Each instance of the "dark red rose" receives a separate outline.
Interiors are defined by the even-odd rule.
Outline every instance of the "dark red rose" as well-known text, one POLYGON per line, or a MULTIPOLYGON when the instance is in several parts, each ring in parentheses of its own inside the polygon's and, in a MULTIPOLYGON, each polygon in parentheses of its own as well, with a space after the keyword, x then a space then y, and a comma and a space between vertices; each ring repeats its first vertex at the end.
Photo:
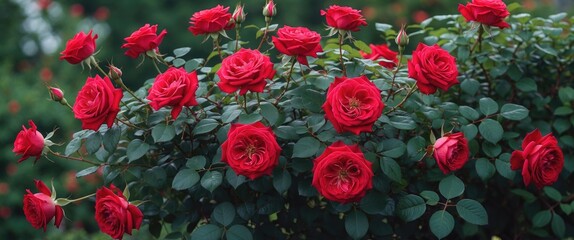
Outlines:
POLYGON ((326 118, 332 123, 334 127, 339 133, 346 132, 350 132, 357 135, 363 132, 371 132, 373 124, 381 115, 385 106, 382 100, 379 89, 365 76, 354 78, 336 77, 334 82, 328 88, 326 100, 322 107, 326 114, 326 118))
POLYGON ((187 73, 184 68, 180 68, 170 67, 167 71, 156 76, 154 83, 150 89, 147 99, 151 101, 150 104, 155 111, 156 111, 165 106, 169 106, 173 107, 171 113, 173 120, 178 117, 184 106, 192 106, 197 105, 196 97, 195 93, 198 88, 198 80, 196 72, 187 73))
POLYGON ((233 124, 229 130, 227 139, 222 145, 222 162, 226 162, 233 169, 236 174, 245 176, 251 179, 255 179, 263 175, 270 175, 274 167, 277 166, 279 157, 282 149, 278 144, 272 130, 259 122, 251 124, 233 124))
POLYGON ((76 118, 82 121, 82 128, 97 131, 104 122, 110 127, 112 126, 115 118, 120 109, 119 106, 123 93, 121 89, 115 89, 110 80, 107 76, 102 78, 98 75, 95 77, 88 77, 85 84, 80 91, 77 96, 73 109, 74 114, 76 118))
POLYGON ((228 11, 230 7, 224 7, 218 4, 216 7, 209 9, 204 10, 194 13, 190 19, 191 26, 187 29, 195 35, 217 33, 223 30, 228 30, 233 29, 235 25, 232 20, 232 16, 228 11))
POLYGON ((312 185, 319 191, 319 193, 329 200, 345 204, 346 203, 361 201, 360 200, 372 186, 372 179, 374 175, 371 167, 372 163, 365 159, 363 154, 357 145, 346 145, 342 142, 338 141, 329 146, 325 150, 319 157, 314 160, 313 175, 312 185))
POLYGON ((466 6, 459 3, 458 10, 467 21, 473 21, 490 26, 493 26, 501 28, 507 28, 511 26, 503 20, 510 15, 506 5, 502 0, 472 0, 472 2, 466 4, 466 6))
POLYGON ((263 92, 266 85, 266 79, 272 79, 275 74, 275 70, 273 68, 273 64, 268 56, 265 55, 256 50, 242 48, 237 52, 229 56, 223 60, 220 69, 216 72, 220 79, 218 86, 223 92, 230 93, 240 90, 239 94, 244 95, 247 91, 258 92, 263 92))
POLYGON ((52 194, 48 187, 41 181, 35 180, 36 187, 40 192, 35 194, 27 189, 23 199, 23 208, 26 219, 33 227, 37 229, 42 228, 46 231, 47 224, 54 218, 55 218, 54 224, 58 229, 64 216, 63 208, 62 210, 61 206, 56 205, 54 201, 51 197, 52 194))
POLYGON ((81 32, 77 33, 74 37, 67 42, 64 50, 60 53, 61 55, 59 59, 68 61, 71 64, 77 64, 90 57, 94 52, 96 48, 95 40, 99 37, 96 33, 93 37, 91 29, 88 34, 81 32))
POLYGON ((152 50, 159 52, 158 48, 167 32, 164 28, 158 36, 157 34, 157 25, 146 24, 136 31, 132 33, 129 37, 124 38, 125 42, 120 48, 127 48, 126 55, 132 58, 137 58, 140 54, 145 53, 152 50))
POLYGON ((115 239, 122 239, 125 232, 131 236, 133 229, 139 229, 143 219, 143 215, 140 209, 134 205, 129 203, 126 198, 122 193, 123 192, 112 184, 109 188, 104 187, 97 190, 96 194, 95 217, 97 223, 102 232, 103 232, 115 239))
POLYGON ((369 44, 369 45, 371 49, 371 53, 366 53, 362 51, 360 51, 361 56, 366 59, 369 59, 375 61, 379 61, 379 65, 383 66, 383 67, 391 69, 397 66, 398 62, 398 53, 393 51, 385 44, 376 45, 372 44, 369 44))
POLYGON ((298 62, 308 66, 307 56, 317 58, 317 53, 324 51, 320 45, 321 37, 319 34, 304 27, 296 27, 284 26, 278 30, 277 37, 273 36, 272 39, 274 45, 277 50, 285 55, 297 57, 298 62))
POLYGON ((359 27, 368 25, 365 19, 361 14, 361 11, 350 7, 344 6, 332 5, 326 10, 321 10, 321 15, 326 17, 327 25, 333 28, 343 30, 357 32, 355 31, 359 31, 359 27))
POLYGON ((408 61, 408 73, 411 78, 415 79, 420 92, 424 94, 432 94, 436 92, 437 88, 447 91, 452 86, 459 83, 457 79, 458 73, 456 63, 456 59, 438 45, 428 46, 420 42, 416 49, 412 54, 412 59, 408 61))
POLYGON ((518 150, 513 151, 510 162, 512 170, 517 170, 522 168, 522 174, 524 183, 527 187, 531 182, 538 188, 551 185, 556 182, 564 166, 564 158, 563 153, 555 137, 550 133, 544 136, 542 136, 541 132, 537 129, 526 135, 522 143, 522 151, 518 150))
POLYGON ((463 133, 459 132, 457 133, 449 134, 449 132, 435 142, 434 147, 433 155, 437 163, 437 164, 444 174, 448 174, 449 172, 458 170, 458 169, 462 168, 469 158, 469 153, 468 142, 463 133))
POLYGON ((44 138, 42 134, 37 130, 35 123, 31 120, 28 121, 30 128, 27 130, 23 124, 22 129, 18 134, 14 142, 14 146, 13 151, 16 155, 22 155, 18 162, 19 163, 31 157, 36 157, 36 161, 41 157, 44 146, 44 138))

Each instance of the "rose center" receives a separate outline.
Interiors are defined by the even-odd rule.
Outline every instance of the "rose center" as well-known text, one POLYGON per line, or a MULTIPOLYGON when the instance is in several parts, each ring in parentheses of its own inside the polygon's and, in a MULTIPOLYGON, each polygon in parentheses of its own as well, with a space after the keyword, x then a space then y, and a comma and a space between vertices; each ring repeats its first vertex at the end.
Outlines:
POLYGON ((361 101, 354 97, 352 97, 351 99, 350 97, 348 104, 349 104, 349 108, 354 109, 354 110, 360 108, 361 104, 361 101))
POLYGON ((257 149, 253 144, 249 144, 245 149, 245 152, 249 159, 251 159, 253 154, 255 154, 257 149))

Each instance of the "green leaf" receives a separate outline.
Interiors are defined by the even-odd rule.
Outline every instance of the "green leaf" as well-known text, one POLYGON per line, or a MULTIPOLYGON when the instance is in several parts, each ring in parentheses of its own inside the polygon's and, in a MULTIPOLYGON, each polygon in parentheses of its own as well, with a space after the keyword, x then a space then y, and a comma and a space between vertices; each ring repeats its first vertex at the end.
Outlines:
POLYGON ((247 124, 255 123, 256 122, 261 121, 263 117, 260 114, 256 113, 251 113, 249 114, 241 114, 239 117, 238 123, 247 124))
POLYGON ((190 52, 191 48, 189 47, 181 47, 183 48, 178 48, 173 50, 173 52, 176 58, 177 57, 181 57, 185 55, 190 52))
POLYGON ((88 175, 89 175, 96 172, 99 168, 99 166, 93 166, 88 168, 87 168, 80 171, 76 173, 76 178, 82 177, 88 175))
POLYGON ((212 224, 207 224, 197 228, 193 231, 191 235, 191 239, 212 240, 220 240, 220 239, 222 235, 222 230, 219 226, 212 224))
POLYGON ((480 87, 480 83, 476 80, 472 79, 465 79, 461 84, 461 88, 463 91, 464 92, 470 95, 475 95, 478 91, 480 87))
POLYGON ((384 174, 392 180, 396 182, 401 182, 402 178, 401 168, 400 167, 396 161, 390 158, 384 157, 380 160, 381 171, 382 170, 384 174))
POLYGON ((221 173, 222 172, 214 171, 207 171, 201 179, 201 186, 206 189, 212 192, 219 186, 221 185, 223 177, 221 173))
POLYGON ((354 239, 359 239, 363 237, 367 232, 369 225, 369 223, 367 217, 363 212, 358 210, 355 210, 345 216, 345 228, 350 237, 354 239))
POLYGON ((69 156, 74 153, 78 151, 78 150, 81 146, 81 139, 79 138, 73 138, 67 145, 65 151, 65 155, 68 156, 69 156))
POLYGON ((100 133, 99 132, 95 132, 88 137, 85 142, 86 151, 90 154, 97 152, 102 145, 102 137, 100 133))
POLYGON ((441 239, 447 236, 453 231, 455 222, 453 216, 449 213, 443 210, 442 210, 435 212, 431 217, 429 221, 429 226, 431 231, 437 238, 441 239))
POLYGON ((520 90, 524 92, 535 92, 538 90, 537 85, 535 80, 531 78, 522 78, 524 79, 520 79, 517 83, 516 81, 516 87, 520 90))
POLYGON ((558 214, 554 213, 553 213, 551 225, 552 230, 554 234, 560 238, 564 238, 565 232, 565 224, 563 219, 558 214))
POLYGON ((274 132, 278 138, 284 139, 287 140, 295 140, 299 139, 299 137, 296 132, 294 127, 290 126, 280 126, 275 129, 274 132))
POLYGON ((172 61, 172 62, 174 66, 175 67, 179 67, 183 66, 186 62, 185 60, 180 58, 177 58, 172 61))
POLYGON ((294 146, 292 158, 305 158, 310 157, 315 155, 319 149, 321 143, 319 141, 312 137, 302 137, 294 146))
POLYGON ((235 189, 246 181, 246 177, 241 175, 237 175, 231 168, 228 168, 226 171, 225 178, 230 185, 235 189))
POLYGON ((364 211, 365 213, 373 215, 374 214, 378 214, 382 213, 385 209, 386 205, 384 199, 387 199, 386 195, 378 191, 370 191, 361 199, 360 204, 360 209, 364 211))
POLYGON ((480 114, 474 109, 470 107, 466 106, 460 106, 459 109, 459 113, 464 117, 469 120, 473 121, 478 119, 480 116, 480 114))
POLYGON ((382 141, 383 146, 383 150, 382 155, 388 157, 393 158, 397 158, 401 157, 404 153, 406 149, 406 145, 402 141, 397 139, 391 138, 392 139, 387 139, 382 141))
POLYGON ((464 136, 468 139, 466 140, 471 140, 475 138, 478 132, 478 129, 475 124, 467 124, 469 125, 462 126, 461 129, 464 134, 464 136))
POLYGON ((261 111, 261 115, 270 123, 268 124, 272 126, 276 124, 278 119, 279 119, 279 112, 275 106, 273 104, 269 103, 263 103, 260 105, 261 111))
POLYGON ((287 170, 278 170, 280 171, 276 171, 273 175, 273 185, 276 190, 280 193, 282 193, 288 190, 291 185, 292 182, 291 175, 287 170))
POLYGON ((439 196, 436 192, 432 191, 425 190, 420 193, 420 196, 426 199, 426 204, 433 206, 438 204, 439 199, 440 200, 439 196))
POLYGON ((526 203, 530 203, 536 200, 538 198, 531 193, 525 190, 521 189, 513 189, 510 191, 514 194, 519 196, 524 199, 526 203))
POLYGON ((564 116, 571 115, 574 111, 570 106, 559 106, 561 107, 557 107, 554 111, 554 115, 560 116, 564 116))
POLYGON ((225 226, 229 226, 233 221, 235 218, 236 212, 234 206, 229 202, 223 202, 215 207, 211 215, 211 218, 215 220, 217 222, 225 226))
POLYGON ((478 201, 470 199, 463 199, 457 202, 456 207, 458 214, 466 221, 473 224, 478 225, 484 225, 488 224, 488 216, 486 211, 482 205, 478 201))
POLYGON ((216 128, 219 124, 215 119, 211 119, 208 118, 204 119, 203 119, 197 123, 192 132, 195 136, 196 135, 202 134, 210 132, 216 128))
POLYGON ((199 155, 191 158, 187 159, 186 166, 191 169, 195 170, 199 170, 204 168, 206 163, 206 159, 204 156, 200 155, 199 155))
POLYGON ((104 149, 112 154, 116 149, 121 137, 121 128, 116 126, 113 126, 113 127, 107 130, 103 137, 103 141, 104 149))
POLYGON ((465 190, 465 187, 463 182, 457 177, 453 175, 451 175, 441 180, 439 184, 439 190, 441 194, 442 195, 447 199, 451 199, 459 196, 463 194, 465 190))
POLYGON ((567 215, 570 215, 572 212, 572 207, 568 204, 562 204, 561 202, 560 206, 561 210, 567 215))
POLYGON ((195 185, 200 179, 200 177, 198 173, 194 170, 185 168, 185 169, 180 170, 175 176, 172 183, 172 188, 176 190, 182 190, 187 189, 195 185))
POLYGON ((550 223, 552 216, 552 214, 550 210, 545 210, 537 212, 533 217, 532 220, 533 227, 537 227, 538 228, 546 226, 549 222, 550 223))
POLYGON ((497 121, 490 119, 486 119, 480 123, 479 127, 479 131, 482 137, 486 140, 494 144, 501 140, 504 132, 504 130, 498 121, 497 121))
POLYGON ((551 187, 547 186, 543 188, 543 190, 546 196, 547 196, 551 199, 557 202, 560 202, 562 198, 562 197, 561 193, 557 190, 551 187))
POLYGON ((507 119, 512 120, 519 121, 527 117, 528 117, 529 112, 528 108, 527 110, 524 106, 513 104, 507 103, 509 104, 504 104, 501 109, 501 116, 502 116, 507 119))
POLYGON ((485 97, 486 98, 481 98, 479 101, 479 108, 481 112, 485 115, 491 115, 497 112, 498 112, 498 104, 493 99, 485 97))
MULTIPOLYGON (((229 123, 234 121, 242 112, 242 110, 238 109, 234 109, 232 110, 228 110, 222 113, 221 118, 222 122, 225 123, 229 123)), ((215 127, 217 126, 216 124, 215 127)))
POLYGON ((495 160, 495 165, 498 173, 502 176, 510 180, 513 180, 516 174, 516 172, 510 169, 510 165, 509 161, 500 158, 495 160))
POLYGON ((242 225, 233 225, 226 231, 225 235, 227 240, 253 240, 253 238, 252 234, 248 228, 242 225))
POLYGON ((388 30, 392 29, 392 25, 381 23, 375 23, 376 30, 382 32, 384 32, 388 30))
POLYGON ((405 221, 408 222, 415 220, 422 216, 426 210, 426 205, 423 199, 418 196, 413 194, 409 194, 400 198, 396 206, 396 212, 399 217, 405 221))
POLYGON ((411 117, 407 116, 394 116, 390 118, 390 120, 389 124, 394 127, 401 130, 412 130, 417 128, 417 124, 416 123, 411 117))
MULTIPOLYGON (((143 179, 148 185, 153 187, 155 188, 159 188, 163 187, 165 182, 166 182, 167 176, 166 172, 163 168, 159 166, 155 166, 145 171, 143 179)), ((106 175, 105 172, 104 175, 106 175)))
POLYGON ((140 158, 146 154, 150 147, 149 144, 146 143, 139 139, 135 139, 129 143, 126 152, 127 157, 129 161, 130 162, 131 162, 140 158))
POLYGON ((476 161, 475 166, 478 176, 484 181, 486 181, 492 177, 496 171, 495 167, 491 162, 484 158, 481 158, 476 161))
POLYGON ((372 50, 371 49, 367 44, 362 41, 358 40, 354 40, 356 41, 353 41, 354 46, 361 50, 362 51, 367 53, 371 53, 372 50))
POLYGON ((175 136, 175 127, 172 125, 159 124, 152 128, 152 136, 154 140, 154 142, 158 143, 159 142, 164 142, 171 141, 175 136))

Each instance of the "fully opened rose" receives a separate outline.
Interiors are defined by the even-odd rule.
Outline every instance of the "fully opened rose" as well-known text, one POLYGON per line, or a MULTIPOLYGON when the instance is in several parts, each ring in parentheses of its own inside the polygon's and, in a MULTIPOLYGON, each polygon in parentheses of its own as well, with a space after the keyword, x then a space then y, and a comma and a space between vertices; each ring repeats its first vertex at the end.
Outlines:
POLYGON ((227 139, 222 145, 222 162, 226 162, 233 169, 236 174, 245 176, 251 179, 255 179, 264 175, 270 175, 274 167, 277 166, 280 154, 282 149, 278 144, 271 128, 267 127, 260 122, 250 124, 233 124, 228 132, 227 139))
POLYGON ((149 93, 147 99, 151 101, 150 106, 156 111, 165 106, 171 106, 172 108, 171 114, 173 119, 177 118, 182 110, 183 107, 187 107, 197 105, 196 97, 195 93, 198 88, 198 81, 196 72, 187 73, 184 68, 179 68, 171 67, 166 71, 156 76, 153 86, 149 89, 149 93))
POLYGON ((360 201, 360 200, 372 186, 372 179, 374 175, 371 167, 372 163, 366 160, 358 145, 346 145, 342 142, 338 141, 327 147, 323 153, 314 160, 312 185, 327 199, 341 203, 348 203, 360 201))
POLYGON ((60 54, 60 60, 65 60, 72 64, 77 64, 90 57, 94 52, 96 48, 95 40, 99 37, 96 33, 93 37, 91 29, 86 35, 83 31, 78 33, 71 39, 66 43, 66 47, 60 54))
POLYGON ((357 32, 360 26, 367 26, 367 23, 365 19, 362 15, 360 10, 354 9, 350 7, 346 6, 331 5, 330 7, 325 10, 321 10, 320 14, 326 18, 327 25, 335 29, 357 32))
POLYGON ((325 117, 332 123, 334 127, 339 133, 346 132, 350 132, 357 135, 363 132, 371 132, 373 125, 382 114, 385 105, 382 101, 379 89, 365 76, 354 78, 336 77, 334 82, 330 85, 327 91, 327 97, 325 102, 322 107, 325 112, 325 117))
POLYGON ((436 161, 438 166, 444 174, 448 174, 449 172, 458 170, 463 167, 469 158, 469 153, 468 142, 463 133, 461 132, 451 134, 449 133, 440 138, 434 143, 433 150, 433 155, 436 161))
POLYGON ((397 66, 398 62, 398 58, 397 57, 398 53, 393 51, 385 44, 381 44, 377 45, 373 44, 369 44, 371 51, 371 53, 367 53, 362 51, 360 51, 361 56, 366 59, 369 59, 374 61, 378 61, 381 66, 391 69, 397 66))
POLYGON ((31 120, 28 121, 30 128, 27 129, 24 125, 21 130, 18 134, 14 142, 14 146, 13 151, 16 155, 21 155, 21 157, 18 161, 19 163, 31 157, 35 157, 37 161, 41 157, 44 146, 44 138, 42 134, 37 130, 35 123, 31 120))
POLYGON ((204 10, 194 13, 190 19, 190 27, 187 29, 194 34, 192 35, 199 35, 217 33, 224 30, 228 30, 233 29, 235 25, 232 20, 232 16, 229 12, 229 7, 224 7, 218 4, 216 7, 209 9, 204 10))
POLYGON ((277 37, 273 36, 272 40, 275 47, 278 51, 286 55, 296 57, 298 62, 304 65, 309 65, 306 56, 317 58, 317 53, 324 51, 320 45, 321 37, 319 34, 304 27, 296 27, 284 26, 277 31, 277 37))
POLYGON ((124 38, 126 43, 121 46, 121 48, 125 48, 128 50, 124 54, 132 58, 137 58, 140 54, 144 54, 148 51, 152 51, 159 52, 158 46, 160 45, 164 37, 168 33, 165 29, 161 31, 159 35, 157 33, 157 24, 155 25, 146 24, 134 32, 128 37, 124 38))
POLYGON ((79 92, 73 107, 75 118, 79 119, 82 123, 82 128, 97 131, 104 122, 110 128, 113 124, 114 120, 120 109, 119 106, 123 93, 121 89, 115 89, 110 80, 107 76, 102 79, 98 74, 94 77, 88 77, 85 84, 79 92))
POLYGON ((564 156, 562 150, 558 145, 557 139, 550 133, 544 136, 542 136, 541 132, 537 129, 526 135, 522 143, 521 150, 516 150, 512 152, 510 162, 512 171, 522 169, 523 182, 527 186, 532 183, 538 188, 551 185, 556 182, 564 166, 564 156))
POLYGON ((267 83, 267 79, 271 80, 275 74, 272 63, 269 57, 256 50, 242 48, 242 49, 222 60, 221 66, 217 73, 220 79, 218 85, 222 92, 232 93, 238 90, 240 95, 245 95, 248 91, 255 92, 263 92, 264 89, 267 83))
POLYGON ((36 188, 41 192, 37 193, 33 193, 27 189, 23 201, 23 208, 26 219, 34 228, 38 229, 43 228, 44 232, 46 231, 47 225, 54 217, 55 219, 54 224, 58 229, 64 216, 63 209, 55 203, 51 196, 52 194, 48 187, 41 181, 35 180, 36 188))
POLYGON ((456 63, 456 59, 438 45, 428 46, 420 42, 416 49, 412 54, 412 59, 408 61, 408 75, 415 80, 420 92, 427 95, 435 93, 438 88, 446 92, 450 87, 459 83, 457 79, 458 71, 456 63))
POLYGON ((489 26, 493 26, 501 28, 508 28, 511 26, 503 20, 510 15, 506 5, 502 0, 472 0, 472 2, 466 4, 466 6, 459 3, 458 10, 464 18, 468 21, 473 21, 481 23, 489 26))
POLYGON ((103 187, 96 191, 95 218, 97 223, 102 232, 106 233, 114 239, 122 239, 124 234, 125 233, 131 235, 133 229, 139 229, 142 223, 143 215, 140 209, 134 205, 129 203, 121 190, 116 187, 112 183, 111 188, 103 187))

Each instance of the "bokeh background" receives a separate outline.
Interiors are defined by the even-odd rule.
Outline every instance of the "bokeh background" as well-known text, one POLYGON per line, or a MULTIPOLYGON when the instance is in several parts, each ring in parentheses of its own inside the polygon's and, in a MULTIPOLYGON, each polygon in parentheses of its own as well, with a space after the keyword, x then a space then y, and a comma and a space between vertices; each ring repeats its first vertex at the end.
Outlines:
MULTIPOLYGON (((22 125, 30 119, 34 120, 44 135, 58 128, 53 141, 63 143, 76 131, 80 129, 80 125, 68 109, 50 100, 45 84, 62 87, 71 104, 88 75, 96 73, 77 65, 71 65, 58 59, 59 52, 63 50, 66 41, 79 31, 87 32, 92 28, 99 36, 97 43, 99 52, 97 56, 105 65, 112 63, 124 70, 124 81, 134 89, 149 78, 155 76, 155 71, 144 65, 137 67, 142 59, 134 60, 124 55, 121 46, 124 38, 146 23, 159 24, 159 29, 167 29, 168 33, 160 47, 161 52, 168 53, 179 47, 192 47, 192 57, 206 57, 211 51, 211 42, 202 43, 203 37, 194 36, 187 30, 189 19, 194 12, 213 7, 218 4, 229 6, 231 12, 238 1, 222 0, 218 1, 208 0, 181 1, 175 0, 141 0, 135 1, 103 0, 0 0, 0 239, 108 239, 100 233, 93 218, 93 202, 87 201, 66 209, 66 219, 59 230, 51 226, 46 234, 33 228, 26 221, 22 211, 22 198, 26 188, 34 191, 33 180, 53 181, 60 197, 75 198, 92 193, 103 183, 98 174, 76 180, 76 170, 81 169, 86 165, 58 159, 40 159, 35 165, 32 158, 18 165, 18 158, 12 152, 13 142, 22 125)), ((353 36, 368 43, 380 43, 384 41, 375 30, 375 23, 388 23, 398 28, 402 23, 419 23, 430 16, 446 14, 458 14, 457 5, 466 1, 450 0, 276 0, 278 14, 272 22, 280 25, 305 26, 326 36, 324 21, 318 12, 332 4, 347 5, 362 10, 369 24, 353 36)), ((506 0, 507 4, 520 3, 523 11, 540 17, 563 11, 573 14, 574 0, 506 0)), ((253 24, 264 27, 264 18, 260 15, 265 0, 242 0, 248 16, 244 26, 253 24)), ((255 35, 256 29, 243 29, 242 35, 255 35)), ((142 239, 147 238, 145 228, 135 238, 142 239)), ((63 151, 63 145, 55 150, 63 151)), ((252 47, 258 43, 248 43, 252 47)))

